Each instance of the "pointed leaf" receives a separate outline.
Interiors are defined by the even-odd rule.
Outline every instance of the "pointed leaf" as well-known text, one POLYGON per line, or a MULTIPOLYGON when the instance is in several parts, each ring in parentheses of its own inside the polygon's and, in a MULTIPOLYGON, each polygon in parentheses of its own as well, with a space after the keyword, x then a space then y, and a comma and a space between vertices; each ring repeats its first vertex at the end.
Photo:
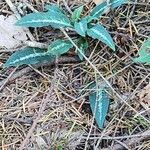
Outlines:
POLYGON ((87 27, 87 23, 88 23, 86 19, 82 19, 81 21, 77 22, 75 22, 74 27, 75 27, 75 31, 80 35, 84 37, 86 36, 87 27))
POLYGON ((104 13, 105 13, 106 10, 109 9, 109 5, 108 7, 107 2, 104 2, 100 4, 93 8, 93 9, 90 14, 93 18, 94 17, 98 18, 104 13))
POLYGON ((115 8, 122 5, 124 3, 128 1, 129 0, 110 0, 110 2, 111 8, 115 8))
POLYGON ((108 110, 110 101, 107 95, 106 89, 104 87, 102 88, 97 87, 99 88, 96 90, 96 85, 95 83, 90 87, 93 89, 94 89, 97 91, 89 95, 90 106, 92 111, 93 115, 95 115, 95 119, 97 124, 100 129, 102 129, 104 124, 105 120, 108 110))
MULTIPOLYGON (((78 42, 77 40, 77 45, 80 50, 81 50, 83 54, 85 53, 85 49, 89 48, 88 47, 88 43, 85 39, 81 38, 79 38, 78 42)), ((77 51, 78 57, 79 55, 80 60, 83 60, 84 59, 82 55, 81 55, 79 51, 77 51)))
POLYGON ((25 48, 23 49, 18 51, 11 55, 7 61, 4 65, 4 67, 17 66, 25 64, 30 64, 45 63, 49 62, 54 60, 55 57, 49 54, 48 54, 46 50, 44 50, 37 48, 25 48))
POLYGON ((115 46, 113 41, 110 35, 106 29, 101 25, 98 24, 96 25, 91 28, 87 30, 87 34, 91 37, 95 39, 97 39, 101 41, 107 45, 112 49, 115 51, 115 46))
POLYGON ((83 7, 85 6, 81 6, 79 7, 73 11, 71 18, 72 22, 74 22, 78 21, 78 20, 80 17, 83 10, 83 7))
POLYGON ((48 49, 48 53, 55 56, 59 56, 69 51, 69 49, 73 47, 72 43, 69 42, 71 41, 57 40, 55 41, 50 45, 49 45, 48 49))
POLYGON ((143 44, 138 53, 139 53, 139 57, 132 60, 135 62, 138 62, 143 63, 150 64, 150 36, 143 44))
POLYGON ((64 14, 63 10, 58 7, 58 5, 54 4, 50 5, 46 5, 45 8, 47 10, 50 12, 51 11, 52 12, 56 12, 64 15, 64 14))
POLYGON ((17 21, 16 25, 20 26, 31 27, 39 27, 48 26, 50 25, 54 27, 55 28, 68 27, 72 27, 70 23, 70 20, 62 13, 58 13, 60 12, 54 11, 53 9, 46 12, 40 12, 28 14, 20 19, 21 20, 17 21))
POLYGON ((92 21, 93 20, 97 20, 98 22, 98 18, 91 16, 88 15, 88 16, 83 17, 83 19, 87 20, 88 23, 92 21))

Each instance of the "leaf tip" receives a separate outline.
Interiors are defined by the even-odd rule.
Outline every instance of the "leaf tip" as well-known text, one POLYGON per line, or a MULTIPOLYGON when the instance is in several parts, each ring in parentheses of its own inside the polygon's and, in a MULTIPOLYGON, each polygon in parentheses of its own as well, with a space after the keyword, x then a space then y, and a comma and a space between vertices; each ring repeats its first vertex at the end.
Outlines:
POLYGON ((21 26, 22 25, 20 20, 16 21, 17 22, 13 25, 17 26, 21 26))

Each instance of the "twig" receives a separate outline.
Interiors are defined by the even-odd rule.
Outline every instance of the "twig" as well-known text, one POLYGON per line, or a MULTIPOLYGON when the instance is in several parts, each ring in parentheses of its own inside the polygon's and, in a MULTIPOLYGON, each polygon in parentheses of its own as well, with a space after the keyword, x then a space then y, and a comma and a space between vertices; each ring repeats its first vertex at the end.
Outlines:
POLYGON ((22 142, 20 147, 19 150, 23 150, 28 141, 32 134, 41 116, 42 115, 47 103, 48 102, 50 97, 51 97, 53 90, 55 80, 55 76, 54 79, 53 79, 50 87, 47 93, 48 93, 45 99, 44 97, 43 99, 40 106, 37 116, 28 132, 26 137, 23 142, 22 142))
POLYGON ((106 78, 105 80, 105 78, 95 66, 84 54, 74 42, 69 36, 64 29, 61 29, 61 30, 68 39, 73 45, 80 53, 84 58, 98 74, 105 82, 110 88, 114 94, 116 94, 117 97, 122 101, 132 110, 139 116, 143 118, 145 121, 150 122, 148 119, 147 119, 142 115, 138 113, 138 111, 128 104, 128 102, 119 95, 112 86, 106 78))
POLYGON ((34 41, 24 41, 23 44, 30 47, 35 47, 43 49, 47 49, 48 45, 49 44, 46 44, 34 41))
POLYGON ((7 78, 7 79, 4 80, 0 86, 0 91, 1 91, 10 79, 13 75, 18 67, 14 68, 14 69, 7 78))
MULTIPOLYGON (((109 140, 119 140, 124 139, 135 138, 139 137, 137 138, 142 137, 150 137, 150 131, 148 131, 150 130, 146 131, 140 134, 129 135, 123 136, 109 137, 111 136, 103 136, 102 139, 109 140)), ((99 136, 91 137, 88 138, 91 139, 93 140, 94 139, 100 139, 98 138, 102 135, 99 136)), ((86 137, 86 136, 82 138, 83 139, 87 138, 86 137)))
POLYGON ((135 0, 134 4, 128 18, 127 19, 123 26, 123 29, 125 27, 132 16, 134 12, 136 6, 137 0, 135 0))
POLYGON ((71 15, 72 13, 72 12, 65 0, 62 0, 67 10, 71 15))
MULTIPOLYGON (((24 69, 20 70, 14 74, 10 77, 8 77, 8 78, 3 80, 3 81, 0 82, 0 87, 3 85, 9 84, 8 83, 13 81, 18 78, 24 75, 25 74, 26 74, 33 70, 31 67, 25 67, 27 68, 22 68, 24 69)), ((60 64, 63 63, 74 63, 72 62, 76 63, 74 62, 79 62, 79 59, 75 57, 71 57, 63 56, 64 57, 60 57, 58 60, 59 65, 60 64)), ((36 65, 33 66, 36 68, 47 66, 54 65, 55 62, 53 61, 46 64, 44 64, 40 65, 42 64, 36 65)), ((4 87, 4 86, 0 89, 2 90, 4 87)))
POLYGON ((46 98, 43 98, 43 99, 40 106, 37 116, 32 125, 29 131, 28 132, 26 137, 22 143, 19 149, 19 150, 23 150, 29 139, 34 131, 35 128, 40 118, 43 113, 47 103, 50 99, 51 95, 52 97, 53 90, 54 90, 57 79, 57 71, 58 63, 58 59, 56 56, 55 63, 55 68, 56 66, 54 73, 54 77, 51 82, 51 84, 48 90, 46 98))
MULTIPOLYGON (((114 140, 128 138, 125 142, 124 140, 124 144, 128 146, 129 147, 130 147, 134 144, 143 140, 143 139, 150 138, 150 130, 148 130, 140 134, 138 134, 127 136, 114 137, 110 138, 112 137, 107 138, 107 136, 106 139, 114 140)), ((102 149, 100 150, 115 150, 124 149, 124 147, 121 143, 121 146, 120 144, 116 144, 112 147, 110 147, 102 149)), ((105 138, 105 137, 103 138, 104 140, 105 138)))

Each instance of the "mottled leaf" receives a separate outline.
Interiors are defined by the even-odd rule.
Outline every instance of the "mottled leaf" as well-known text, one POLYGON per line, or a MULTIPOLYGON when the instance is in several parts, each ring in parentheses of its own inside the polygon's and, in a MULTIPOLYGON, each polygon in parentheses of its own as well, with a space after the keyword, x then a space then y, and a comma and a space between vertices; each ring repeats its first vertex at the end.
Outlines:
POLYGON ((104 2, 100 4, 93 8, 93 9, 90 14, 92 16, 98 18, 104 13, 105 13, 106 9, 109 8, 107 4, 107 2, 104 2))
POLYGON ((56 12, 60 14, 63 14, 64 16, 64 13, 62 9, 57 6, 59 5, 53 4, 51 5, 46 5, 45 8, 47 10, 50 12, 56 12))
POLYGON ((87 30, 87 34, 91 37, 95 39, 97 39, 101 41, 107 45, 112 49, 115 51, 115 46, 113 41, 109 33, 108 32, 102 25, 97 24, 91 28, 87 30))
POLYGON ((100 129, 102 129, 105 121, 109 106, 110 101, 107 94, 105 87, 97 87, 95 83, 91 85, 91 88, 95 91, 89 95, 90 106, 93 114, 95 118, 97 124, 100 129))
POLYGON ((51 43, 48 47, 48 53, 52 55, 59 56, 69 51, 69 49, 73 47, 72 43, 69 41, 59 40, 54 41, 52 44, 51 43))
POLYGON ((50 25, 55 28, 68 27, 72 27, 70 21, 61 11, 62 10, 57 9, 57 6, 47 6, 48 11, 46 12, 39 12, 28 14, 20 19, 20 20, 15 24, 19 26, 32 27, 39 27, 48 26, 50 25), (50 7, 54 8, 52 9, 48 8, 50 7))
POLYGON ((13 54, 12 54, 4 65, 4 67, 17 66, 25 64, 30 64, 45 63, 49 62, 54 60, 54 56, 53 56, 49 54, 48 54, 46 50, 44 50, 37 48, 24 48, 24 49, 17 51, 13 54))
MULTIPOLYGON (((88 43, 85 39, 81 38, 79 38, 77 42, 78 49, 79 48, 82 52, 84 54, 85 53, 85 49, 89 48, 88 47, 88 43)), ((84 59, 83 55, 82 56, 78 50, 77 49, 77 53, 81 61, 82 60, 84 59)))
POLYGON ((81 21, 77 22, 75 22, 74 27, 76 32, 80 35, 84 37, 86 36, 87 27, 87 23, 88 23, 86 19, 82 19, 81 21))
POLYGON ((133 58, 134 62, 138 62, 143 63, 150 64, 150 36, 143 44, 138 53, 139 53, 139 57, 134 59, 133 58))
POLYGON ((83 10, 83 7, 85 6, 81 6, 79 7, 73 11, 72 16, 71 14, 71 18, 72 22, 74 22, 78 21, 80 17, 83 10))

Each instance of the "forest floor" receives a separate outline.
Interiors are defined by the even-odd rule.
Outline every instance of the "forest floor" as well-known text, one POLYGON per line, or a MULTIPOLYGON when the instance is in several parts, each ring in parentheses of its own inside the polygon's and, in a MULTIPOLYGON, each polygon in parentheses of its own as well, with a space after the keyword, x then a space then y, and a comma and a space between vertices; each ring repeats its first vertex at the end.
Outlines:
MULTIPOLYGON (((58 59, 58 66, 54 65, 38 66, 23 66, 15 68, 11 67, 4 70, 2 66, 6 61, 12 52, 18 50, 18 47, 10 48, 0 48, 0 149, 5 150, 23 149, 30 150, 35 150, 39 149, 46 150, 101 150, 124 150, 128 149, 135 150, 148 150, 150 147, 150 68, 148 65, 133 63, 132 58, 137 57, 137 53, 144 40, 150 37, 150 0, 133 0, 105 14, 100 18, 100 22, 108 29, 116 45, 116 52, 114 52, 102 43, 95 40, 88 39, 89 45, 86 53, 89 59, 99 71, 105 80, 112 86, 113 90, 110 89, 109 96, 111 100, 109 111, 104 125, 104 129, 99 129, 93 118, 88 99, 89 91, 85 89, 90 82, 98 80, 103 81, 87 61, 76 61, 74 54, 70 53, 58 59)), ((95 4, 92 2, 77 0, 64 1, 58 0, 36 0, 20 1, 12 0, 12 6, 9 0, 0 0, 0 14, 6 17, 12 15, 21 16, 34 11, 43 11, 45 3, 58 3, 68 14, 68 9, 73 10, 77 6, 85 4, 85 10, 83 14, 89 13, 95 4)), ((27 32, 29 41, 34 39, 38 42, 45 43, 52 41, 57 38, 62 38, 65 36, 58 30, 54 30, 48 27, 43 28, 29 29, 27 32)))

